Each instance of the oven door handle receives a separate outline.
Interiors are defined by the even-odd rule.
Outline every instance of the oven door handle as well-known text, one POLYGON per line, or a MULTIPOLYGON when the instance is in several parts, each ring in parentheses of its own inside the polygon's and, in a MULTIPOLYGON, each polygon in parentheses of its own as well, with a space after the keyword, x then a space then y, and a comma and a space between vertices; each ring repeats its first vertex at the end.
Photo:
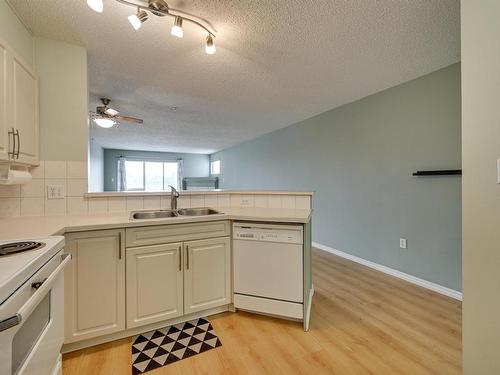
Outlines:
MULTIPOLYGON (((61 262, 56 268, 38 287, 35 292, 28 300, 19 310, 17 314, 12 317, 5 320, 11 322, 6 329, 10 328, 16 325, 20 324, 25 317, 29 316, 36 307, 42 300, 50 289, 53 287, 54 283, 58 277, 71 260, 71 254, 62 254, 61 257, 61 262)), ((1 325, 0 330, 1 332, 1 325)))

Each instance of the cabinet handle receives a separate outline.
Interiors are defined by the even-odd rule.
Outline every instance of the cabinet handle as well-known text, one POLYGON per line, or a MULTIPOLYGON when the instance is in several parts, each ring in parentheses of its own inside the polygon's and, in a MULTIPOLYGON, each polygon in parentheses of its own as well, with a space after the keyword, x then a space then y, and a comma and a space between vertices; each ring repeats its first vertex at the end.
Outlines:
POLYGON ((9 150, 8 155, 11 156, 13 160, 14 159, 16 155, 16 145, 15 130, 13 127, 12 130, 8 132, 9 138, 11 134, 12 136, 12 151, 10 151, 9 150))
POLYGON ((178 249, 179 253, 179 271, 182 271, 182 248, 180 245, 178 249))
POLYGON ((122 258, 122 233, 121 231, 117 234, 119 234, 119 260, 123 259, 122 258))
POLYGON ((186 269, 189 270, 189 248, 186 244, 186 269))
POLYGON ((19 131, 17 128, 16 131, 15 136, 17 136, 17 148, 16 159, 19 159, 20 149, 20 138, 19 131))

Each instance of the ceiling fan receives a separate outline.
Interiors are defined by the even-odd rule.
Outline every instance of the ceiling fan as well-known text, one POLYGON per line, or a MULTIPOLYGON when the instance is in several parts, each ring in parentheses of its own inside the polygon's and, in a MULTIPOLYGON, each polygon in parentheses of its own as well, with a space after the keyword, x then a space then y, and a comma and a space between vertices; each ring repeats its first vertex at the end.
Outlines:
POLYGON ((102 106, 96 106, 96 112, 91 112, 91 116, 94 122, 99 126, 103 128, 110 128, 119 122, 128 122, 136 124, 143 124, 143 120, 141 119, 128 116, 120 115, 120 112, 113 108, 109 107, 111 100, 107 98, 101 98, 102 106))

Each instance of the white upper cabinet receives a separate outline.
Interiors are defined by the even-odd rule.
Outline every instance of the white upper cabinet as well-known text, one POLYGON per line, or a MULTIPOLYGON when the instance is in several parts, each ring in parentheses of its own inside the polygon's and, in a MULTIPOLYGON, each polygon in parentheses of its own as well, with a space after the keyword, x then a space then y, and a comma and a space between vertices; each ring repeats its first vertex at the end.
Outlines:
POLYGON ((38 122, 38 77, 14 55, 12 64, 13 74, 13 79, 12 83, 13 89, 12 102, 12 123, 15 130, 15 134, 17 143, 16 160, 18 162, 29 164, 38 164, 38 158, 39 138, 38 133, 39 129, 38 122))
POLYGON ((8 151, 12 151, 11 139, 12 135, 9 135, 9 125, 7 115, 8 102, 7 104, 9 87, 8 82, 8 54, 6 46, 0 40, 0 160, 8 160, 10 156, 8 151))
POLYGON ((37 165, 39 161, 39 115, 38 78, 31 68, 4 43, 0 40, 0 160, 29 165, 37 165))

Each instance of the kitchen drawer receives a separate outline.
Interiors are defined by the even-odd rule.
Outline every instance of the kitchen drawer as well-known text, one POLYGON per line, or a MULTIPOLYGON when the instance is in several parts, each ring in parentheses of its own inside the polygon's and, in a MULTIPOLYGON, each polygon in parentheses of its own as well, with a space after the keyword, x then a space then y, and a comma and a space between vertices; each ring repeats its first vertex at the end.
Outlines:
POLYGON ((174 224, 155 226, 150 226, 131 228, 126 228, 126 247, 133 247, 185 241, 219 237, 229 236, 231 231, 230 224, 228 220, 218 221, 181 224, 174 224))

